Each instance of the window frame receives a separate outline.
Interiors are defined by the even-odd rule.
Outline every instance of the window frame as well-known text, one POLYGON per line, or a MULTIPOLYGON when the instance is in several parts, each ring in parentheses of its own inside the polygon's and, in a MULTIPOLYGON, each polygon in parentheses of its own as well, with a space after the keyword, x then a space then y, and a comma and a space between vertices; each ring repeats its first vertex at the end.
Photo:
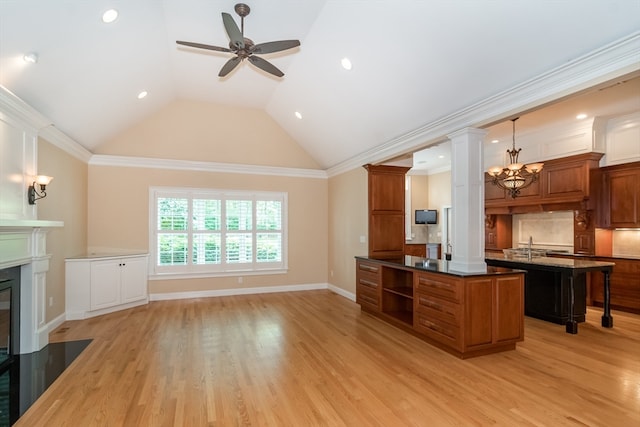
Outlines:
POLYGON ((208 189, 196 188, 168 187, 149 187, 149 250, 150 254, 149 279, 163 279, 230 276, 247 275, 282 274, 286 273, 288 269, 288 193, 272 191, 208 189), (226 229, 226 200, 252 200, 251 231, 238 231, 252 234, 252 260, 248 263, 226 263, 225 233, 233 234, 237 231, 226 229), (158 199, 167 197, 171 198, 188 199, 187 229, 183 231, 164 231, 158 230, 158 199), (159 265, 158 239, 161 234, 187 234, 187 263, 183 265, 175 265, 165 266, 159 265), (220 230, 213 231, 201 230, 194 230, 193 223, 193 199, 208 199, 221 201, 221 211, 220 230), (193 235, 203 233, 220 234, 221 260, 220 264, 193 264, 193 235), (258 201, 281 201, 281 230, 257 230, 256 206, 258 201), (257 253, 257 235, 264 232, 281 234, 281 261, 275 262, 260 262, 256 261, 257 253))

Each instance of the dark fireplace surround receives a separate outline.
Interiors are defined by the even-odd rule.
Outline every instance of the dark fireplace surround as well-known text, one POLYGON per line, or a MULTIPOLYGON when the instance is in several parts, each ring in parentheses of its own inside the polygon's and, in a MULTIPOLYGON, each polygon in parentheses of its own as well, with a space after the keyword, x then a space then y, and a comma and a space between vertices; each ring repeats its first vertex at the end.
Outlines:
POLYGON ((15 356, 19 354, 20 332, 20 266, 10 267, 11 268, 0 269, 0 373, 4 372, 13 360, 15 356))

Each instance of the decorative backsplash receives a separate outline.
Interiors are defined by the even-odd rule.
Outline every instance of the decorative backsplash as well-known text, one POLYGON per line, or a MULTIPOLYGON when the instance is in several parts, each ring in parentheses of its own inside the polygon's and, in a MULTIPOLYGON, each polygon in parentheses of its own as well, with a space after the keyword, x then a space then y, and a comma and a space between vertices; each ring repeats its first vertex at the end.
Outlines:
POLYGON ((630 229, 626 230, 613 230, 612 245, 613 248, 612 253, 614 257, 625 257, 640 258, 640 229, 630 229))
POLYGON ((536 248, 573 252, 573 211, 558 211, 556 212, 548 212, 521 214, 514 214, 512 227, 513 235, 513 243, 512 247, 520 247, 527 246, 529 241, 530 235, 533 239, 533 247, 536 248))

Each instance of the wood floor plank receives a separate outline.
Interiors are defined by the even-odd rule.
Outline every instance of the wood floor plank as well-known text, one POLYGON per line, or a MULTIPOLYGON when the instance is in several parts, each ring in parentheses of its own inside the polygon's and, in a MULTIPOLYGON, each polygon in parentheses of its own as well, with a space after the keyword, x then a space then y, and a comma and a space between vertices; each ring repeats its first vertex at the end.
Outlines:
POLYGON ((564 333, 564 327, 530 318, 525 318, 525 339, 514 351, 461 360, 361 311, 356 304, 327 290, 152 302, 148 305, 81 321, 68 321, 50 335, 50 342, 92 338, 93 341, 15 425, 21 426, 422 426, 640 426, 640 315, 614 312, 615 328, 609 329, 599 327, 601 310, 590 308, 577 336, 564 333))

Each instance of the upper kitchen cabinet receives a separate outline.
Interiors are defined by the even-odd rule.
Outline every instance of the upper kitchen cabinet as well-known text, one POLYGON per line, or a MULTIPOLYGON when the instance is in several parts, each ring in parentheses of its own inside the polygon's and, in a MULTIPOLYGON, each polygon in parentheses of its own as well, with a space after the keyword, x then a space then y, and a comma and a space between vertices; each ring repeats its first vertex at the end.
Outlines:
POLYGON ((397 258, 404 255, 405 237, 405 174, 411 168, 405 167, 378 165, 364 165, 368 172, 369 252, 369 257, 380 258, 397 258))
POLYGON ((620 165, 605 167, 593 173, 592 177, 600 187, 597 196, 597 225, 601 228, 635 228, 640 227, 640 162, 634 162, 620 165))
POLYGON ((544 166, 537 182, 528 187, 515 199, 503 191, 503 197, 499 197, 499 193, 489 178, 485 182, 485 205, 487 214, 496 213, 521 213, 548 210, 571 209, 582 209, 584 201, 589 198, 591 189, 590 180, 590 171, 597 168, 602 154, 594 152, 545 161, 544 166))

